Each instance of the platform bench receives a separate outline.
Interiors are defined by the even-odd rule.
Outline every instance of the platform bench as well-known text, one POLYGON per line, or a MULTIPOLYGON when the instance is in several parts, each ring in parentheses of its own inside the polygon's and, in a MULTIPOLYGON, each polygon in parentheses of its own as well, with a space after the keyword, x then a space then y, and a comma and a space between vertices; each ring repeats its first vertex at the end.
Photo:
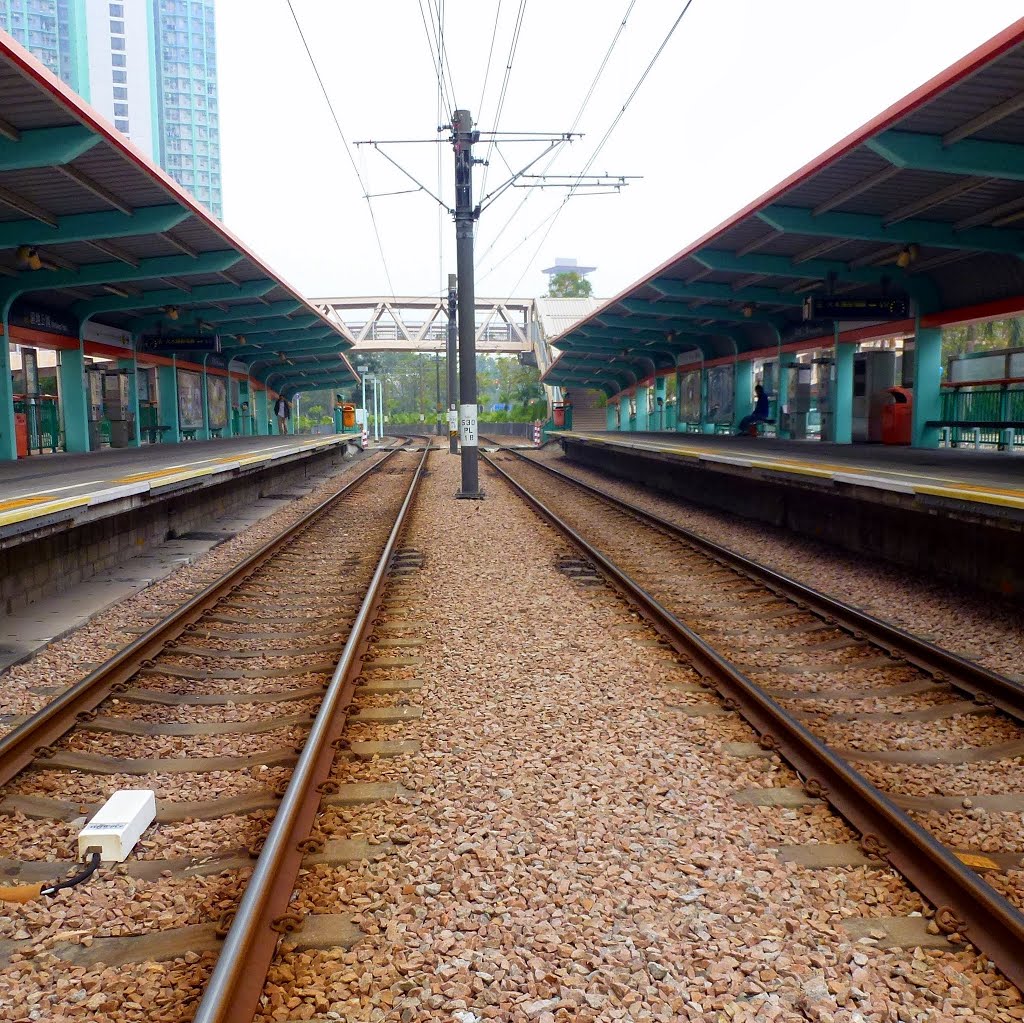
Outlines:
POLYGON ((215 428, 211 427, 209 430, 212 439, 220 439, 222 432, 224 428, 215 428))
POLYGON ((162 440, 165 433, 172 428, 168 425, 158 425, 156 426, 149 426, 141 427, 141 432, 147 436, 150 444, 154 444, 162 440))
POLYGON ((942 430, 942 443, 955 448, 961 443, 954 435, 954 430, 968 430, 972 432, 972 441, 975 448, 981 447, 980 433, 985 432, 997 433, 999 437, 997 446, 999 451, 1006 450, 1013 451, 1015 446, 1015 433, 1024 432, 1024 421, 1016 420, 970 421, 945 419, 927 421, 924 426, 942 430))
POLYGON ((198 428, 182 428, 180 432, 183 440, 188 441, 192 441, 196 440, 198 428))

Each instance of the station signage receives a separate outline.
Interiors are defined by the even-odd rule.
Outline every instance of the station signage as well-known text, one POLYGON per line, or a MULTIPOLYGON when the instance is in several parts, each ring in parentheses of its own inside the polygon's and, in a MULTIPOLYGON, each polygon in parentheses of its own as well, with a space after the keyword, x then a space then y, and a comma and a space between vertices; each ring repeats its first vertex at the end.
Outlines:
POLYGON ((813 320, 876 321, 906 319, 910 314, 910 304, 908 296, 899 294, 861 297, 817 295, 808 296, 803 303, 803 320, 813 320))
POLYGON ((197 333, 183 336, 155 335, 142 335, 139 341, 139 350, 154 352, 166 352, 174 354, 199 354, 217 352, 221 350, 219 334, 201 334, 197 333))
POLYGON ((21 327, 45 333, 74 338, 79 338, 80 321, 66 310, 53 310, 17 299, 13 302, 8 318, 8 325, 21 327))

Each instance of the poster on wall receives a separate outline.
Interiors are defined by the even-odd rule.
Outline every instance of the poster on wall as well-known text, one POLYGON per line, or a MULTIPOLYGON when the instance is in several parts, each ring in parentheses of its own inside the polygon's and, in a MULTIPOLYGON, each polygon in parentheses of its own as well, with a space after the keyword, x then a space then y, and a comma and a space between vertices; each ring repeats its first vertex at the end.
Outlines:
POLYGON ((696 423, 701 421, 701 375, 699 370, 679 374, 679 385, 678 416, 679 422, 687 422, 696 423))
POLYGON ((39 395, 38 355, 36 349, 22 348, 22 356, 25 384, 25 392, 30 397, 35 397, 39 395))
POLYGON ((227 424, 227 397, 226 382, 224 378, 209 376, 207 380, 208 412, 210 429, 224 429, 227 424))
POLYGON ((177 370, 177 376, 179 415, 180 427, 184 429, 202 429, 204 424, 201 374, 184 370, 177 370))
POLYGON ((707 372, 707 417, 710 422, 732 422, 734 416, 733 369, 731 365, 711 367, 707 372))

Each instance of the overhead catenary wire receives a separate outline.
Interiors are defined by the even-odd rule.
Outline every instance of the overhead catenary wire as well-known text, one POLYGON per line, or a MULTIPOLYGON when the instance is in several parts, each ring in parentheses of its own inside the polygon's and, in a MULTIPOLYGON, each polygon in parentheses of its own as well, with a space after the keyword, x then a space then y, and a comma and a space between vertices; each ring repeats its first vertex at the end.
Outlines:
MULTIPOLYGON (((573 120, 569 133, 574 133, 580 122, 592 98, 626 26, 637 0, 629 0, 628 5, 573 120)), ((521 200, 502 225, 490 243, 477 259, 478 267, 486 256, 495 246, 504 233, 521 211, 525 204, 536 191, 532 188, 527 190, 521 200)), ((542 174, 547 174, 564 148, 558 147, 542 170, 542 174)))
MULTIPOLYGON (((495 142, 495 138, 500 126, 500 122, 518 47, 527 4, 527 0, 520 0, 520 4, 518 9, 504 75, 493 122, 494 134, 489 142, 485 157, 484 167, 480 189, 482 195, 486 190, 486 182, 489 163, 495 142)), ((482 109, 478 114, 478 122, 482 114, 482 109)))
POLYGON ((433 20, 433 10, 431 6, 431 18, 428 19, 424 6, 424 0, 418 0, 418 5, 432 63, 439 87, 444 97, 444 102, 450 118, 454 116, 455 104, 454 91, 450 88, 444 72, 444 63, 442 57, 442 47, 439 36, 431 27, 433 20))
POLYGON ((694 1, 686 0, 679 14, 673 23, 621 108, 616 115, 584 167, 577 177, 577 183, 570 190, 551 216, 546 230, 516 283, 509 292, 510 297, 515 293, 546 241, 565 206, 577 191, 579 183, 588 172, 623 117, 648 76, 667 46, 694 1))
POLYGON ((494 22, 483 82, 481 90, 480 97, 477 107, 478 115, 482 116, 483 105, 492 64, 494 50, 500 19, 502 0, 498 0, 496 9, 494 22))
POLYGON ((379 229, 367 186, 358 167, 314 57, 307 41, 293 4, 292 0, 285 0, 314 73, 324 97, 349 161, 360 185, 363 197, 366 201, 380 256, 390 293, 394 296, 395 292, 383 246, 379 229))

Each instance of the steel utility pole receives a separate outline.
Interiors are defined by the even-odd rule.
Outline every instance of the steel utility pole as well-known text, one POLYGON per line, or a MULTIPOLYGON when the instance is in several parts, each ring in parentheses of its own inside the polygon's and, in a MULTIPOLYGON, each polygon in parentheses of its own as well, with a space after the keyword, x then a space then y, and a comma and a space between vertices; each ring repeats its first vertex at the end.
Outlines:
POLYGON ((448 274, 448 291, 447 364, 448 428, 451 454, 458 454, 458 413, 456 396, 458 385, 457 374, 458 370, 457 347, 458 334, 457 311, 457 275, 448 274))
POLYGON ((459 417, 461 448, 461 489, 456 496, 465 499, 479 499, 483 496, 479 489, 477 433, 477 388, 475 354, 475 299, 473 230, 476 216, 472 193, 473 144, 480 137, 473 129, 472 117, 468 110, 455 110, 453 126, 455 161, 455 180, 456 202, 455 210, 458 289, 459 366, 459 417))

